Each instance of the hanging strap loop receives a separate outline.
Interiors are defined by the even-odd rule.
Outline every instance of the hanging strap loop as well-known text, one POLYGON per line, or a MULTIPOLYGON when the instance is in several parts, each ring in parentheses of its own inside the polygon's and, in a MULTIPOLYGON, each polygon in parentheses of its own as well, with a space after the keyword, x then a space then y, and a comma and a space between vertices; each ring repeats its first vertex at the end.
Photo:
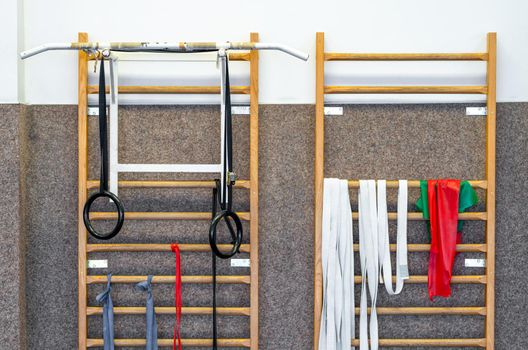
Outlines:
POLYGON ((347 180, 331 179, 324 179, 322 229, 322 262, 323 284, 323 306, 320 327, 319 350, 350 350, 352 340, 355 336, 354 297, 354 267, 353 230, 350 201, 347 180))
POLYGON ((100 62, 99 87, 99 130, 100 152, 100 187, 99 191, 91 195, 85 204, 83 211, 83 220, 86 228, 91 235, 97 239, 106 240, 113 238, 121 229, 124 222, 125 212, 123 204, 116 195, 109 191, 108 178, 109 178, 108 165, 108 139, 106 105, 106 89, 104 63, 104 55, 100 55, 100 62), (114 203, 117 213, 117 222, 111 231, 104 233, 97 232, 93 226, 90 217, 90 211, 92 204, 99 198, 108 198, 114 203))
POLYGON ((232 193, 234 181, 232 148, 233 150, 232 137, 232 120, 230 90, 228 63, 228 58, 225 52, 219 54, 222 74, 222 113, 224 117, 223 129, 221 132, 223 133, 222 162, 223 166, 220 180, 213 192, 213 211, 209 232, 209 242, 212 250, 215 255, 223 259, 230 258, 239 252, 243 237, 243 230, 241 221, 238 215, 232 209, 232 193), (226 253, 219 250, 217 244, 217 227, 220 221, 224 221, 232 239, 232 249, 226 253), (218 201, 221 210, 217 214, 216 207, 218 201))
POLYGON ((181 327, 182 300, 182 290, 181 267, 181 263, 180 250, 178 244, 171 244, 171 249, 175 256, 175 309, 176 313, 174 330, 173 343, 173 350, 182 350, 181 333, 180 331, 181 327))
POLYGON ((377 185, 375 180, 360 180, 359 199, 359 222, 360 254, 362 281, 360 312, 360 350, 369 350, 369 333, 367 329, 368 318, 367 307, 367 287, 371 298, 370 333, 370 349, 377 350, 379 345, 378 336, 378 324, 376 306, 378 291, 378 281, 384 282, 387 292, 391 295, 400 293, 404 284, 404 280, 409 278, 407 260, 407 199, 408 185, 406 180, 399 180, 398 206, 397 257, 397 274, 396 291, 392 285, 392 271, 390 257, 390 250, 388 226, 388 218, 386 198, 386 180, 378 180, 377 185))
POLYGON ((107 285, 106 290, 96 296, 96 301, 103 304, 103 330, 104 350, 114 350, 114 319, 113 304, 111 296, 111 279, 112 275, 108 273, 107 280, 107 285))
POLYGON ((359 196, 358 200, 359 206, 359 234, 360 256, 362 279, 362 285, 360 301, 360 350, 369 350, 369 336, 367 328, 368 321, 367 306, 367 288, 371 298, 370 333, 370 344, 372 350, 378 350, 378 326, 376 306, 378 289, 379 273, 378 250, 377 219, 376 196, 376 185, 374 180, 360 180, 359 196))
POLYGON ((452 179, 445 179, 441 180, 428 180, 428 201, 430 220, 431 246, 428 273, 428 291, 431 302, 435 296, 447 297, 451 295, 451 289, 450 284, 454 262, 456 254, 456 245, 459 236, 457 232, 458 220, 458 212, 460 189, 460 180, 452 179))
POLYGON ((147 292, 146 307, 146 350, 158 350, 157 335, 157 325, 154 304, 152 289, 152 284, 151 284, 153 276, 148 274, 147 280, 136 284, 136 289, 147 292))
POLYGON ((393 289, 392 280, 392 272, 388 224, 388 218, 386 196, 386 180, 377 180, 378 216, 379 253, 380 271, 380 281, 385 284, 385 289, 389 295, 397 295, 402 291, 404 284, 404 280, 409 279, 407 251, 407 239, 408 185, 407 180, 399 180, 397 215, 397 237, 396 260, 396 290, 393 289))

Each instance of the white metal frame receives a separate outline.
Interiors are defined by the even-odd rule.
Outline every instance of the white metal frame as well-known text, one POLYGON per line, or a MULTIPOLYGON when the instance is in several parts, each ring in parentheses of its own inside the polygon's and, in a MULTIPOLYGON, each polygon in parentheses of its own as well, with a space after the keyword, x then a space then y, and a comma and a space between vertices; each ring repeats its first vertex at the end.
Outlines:
MULTIPOLYGON (((110 106, 110 118, 109 184, 109 191, 118 195, 118 173, 123 172, 163 172, 186 173, 222 173, 224 167, 225 139, 224 128, 226 111, 224 101, 225 78, 226 72, 224 63, 228 58, 225 50, 278 50, 305 61, 309 58, 308 54, 285 45, 276 43, 230 42, 74 42, 70 43, 49 43, 24 51, 19 55, 24 59, 51 50, 82 50, 90 52, 98 51, 102 52, 104 56, 109 58, 111 79, 110 90, 111 99, 110 106), (221 61, 221 145, 221 164, 120 164, 118 160, 118 68, 119 52, 135 53, 144 52, 185 53, 202 52, 205 51, 217 51, 217 63, 221 61)), ((227 203, 230 198, 222 198, 227 189, 220 194, 222 203, 227 203)), ((220 175, 222 188, 228 187, 224 177, 220 175)), ((195 57, 195 61, 207 61, 207 57, 195 57)))
MULTIPOLYGON (((109 135, 109 191, 118 195, 118 183, 119 173, 126 172, 153 172, 158 173, 162 172, 179 173, 222 173, 224 165, 225 139, 224 131, 225 117, 224 91, 225 83, 225 65, 221 64, 221 119, 220 132, 221 136, 220 145, 221 153, 220 157, 221 161, 220 164, 127 164, 119 163, 118 149, 119 119, 118 109, 119 97, 118 88, 119 84, 118 73, 118 62, 121 56, 113 52, 104 55, 109 57, 110 73, 109 135)), ((222 61, 227 59, 227 55, 225 49, 220 49, 217 54, 218 59, 222 61)), ((220 176, 222 187, 226 185, 222 176, 220 176)))

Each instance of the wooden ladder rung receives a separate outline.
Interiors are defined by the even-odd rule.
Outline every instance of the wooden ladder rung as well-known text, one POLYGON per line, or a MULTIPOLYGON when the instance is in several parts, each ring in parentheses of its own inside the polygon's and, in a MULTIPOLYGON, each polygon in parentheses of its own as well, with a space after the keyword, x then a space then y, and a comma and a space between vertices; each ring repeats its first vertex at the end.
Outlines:
MULTIPOLYGON (((125 219, 130 220, 211 220, 211 213, 207 212, 125 212, 125 219)), ((106 220, 117 219, 117 212, 93 212, 89 214, 91 220, 106 220)), ((237 213, 241 220, 248 221, 250 220, 250 212, 237 212, 237 213)))
MULTIPOLYGON (((456 252, 486 252, 487 249, 486 244, 456 244, 456 252)), ((430 252, 430 244, 407 244, 407 248, 409 252, 430 252)), ((390 244, 390 251, 395 252, 396 250, 396 244, 390 244)), ((359 244, 354 244, 354 251, 359 251, 359 244)))
MULTIPOLYGON (((250 307, 217 307, 216 311, 219 315, 240 316, 250 316, 250 307)), ((212 314, 212 307, 182 307, 182 314, 189 315, 208 315, 212 314)), ((147 308, 143 307, 114 307, 114 314, 125 314, 130 315, 145 314, 147 308)), ((170 307, 155 307, 156 314, 175 314, 175 306, 170 307)), ((96 315, 102 315, 103 307, 87 307, 87 316, 96 315)))
MULTIPOLYGON (((487 212, 465 212, 458 215, 459 220, 479 220, 483 221, 487 220, 487 212)), ((408 220, 417 221, 421 221, 425 220, 421 212, 408 212, 408 220)), ((397 212, 388 212, 388 220, 397 220, 397 212)), ((352 216, 354 220, 358 220, 358 213, 353 211, 352 216)))
MULTIPOLYGON (((458 275, 456 276, 452 276, 451 283, 458 284, 486 284, 487 279, 485 275, 458 275)), ((416 275, 411 277, 405 281, 405 283, 416 284, 422 284, 428 282, 428 275, 416 275)), ((357 285, 361 283, 361 276, 355 276, 354 281, 357 285)), ((394 275, 392 278, 394 283, 396 282, 396 278, 394 275)))
MULTIPOLYGON (((469 180, 470 185, 475 188, 486 189, 487 189, 487 181, 485 180, 469 180)), ((399 186, 398 180, 387 180, 386 182, 387 188, 398 188, 399 186)), ((419 188, 420 186, 420 180, 408 180, 408 187, 411 188, 419 188)), ((348 180, 348 184, 349 188, 359 188, 359 180, 348 180)))
MULTIPOLYGON (((118 187, 123 188, 214 188, 216 185, 215 181, 209 180, 120 180, 118 183, 118 187)), ((250 189, 250 180, 236 180, 234 187, 237 188, 241 188, 250 189)), ((98 188, 100 184, 99 180, 90 180, 86 183, 88 189, 98 188)))
MULTIPOLYGON (((118 86, 118 94, 220 94, 220 86, 118 86)), ((241 94, 250 95, 250 86, 231 86, 231 94, 241 94)), ((88 94, 97 94, 100 88, 96 85, 88 85, 88 94)), ((109 93, 109 86, 106 86, 106 92, 109 93)))
POLYGON ((329 52, 325 52, 324 57, 325 61, 485 61, 489 58, 487 53, 351 53, 329 52))
MULTIPOLYGON (((458 347, 485 347, 485 338, 470 338, 448 339, 423 339, 379 339, 379 345, 387 347, 458 347)), ((352 340, 352 345, 359 346, 359 339, 352 340)))
MULTIPOLYGON (((87 252, 172 252, 171 248, 171 244, 87 244, 87 252)), ((209 244, 178 244, 181 252, 210 252, 211 250, 209 244)), ((240 252, 246 253, 250 253, 250 244, 240 244, 240 252)), ((227 251, 231 249, 232 245, 230 244, 219 244, 218 246, 221 251, 227 251)))
MULTIPOLYGON (((171 252, 171 244, 87 244, 87 252, 171 252)), ((185 252, 210 252, 210 244, 179 244, 180 251, 185 252)), ((456 244, 456 252, 486 252, 486 244, 456 244)), ((409 252, 430 252, 430 244, 408 244, 407 246, 409 252)), ((240 252, 246 253, 250 253, 250 244, 242 244, 240 247, 240 252)), ((232 246, 228 243, 219 245, 220 250, 229 250, 232 246)), ((393 252, 396 252, 396 244, 391 244, 389 249, 393 252)), ((354 243, 354 250, 359 252, 359 245, 354 243)))
POLYGON ((324 86, 324 94, 487 94, 488 91, 487 86, 324 86))
MULTIPOLYGON (((223 275, 221 276, 217 276, 216 281, 219 284, 250 284, 250 275, 223 275)), ((182 283, 191 284, 207 284, 212 283, 212 276, 206 276, 189 275, 185 276, 182 276, 182 283)), ((146 280, 148 276, 136 276, 114 275, 112 278, 112 283, 138 283, 146 280)), ((103 275, 90 275, 86 277, 87 284, 99 284, 107 282, 107 276, 103 275)), ((160 284, 167 284, 175 282, 175 276, 154 276, 151 283, 160 284)))
MULTIPOLYGON (((251 340, 247 338, 241 338, 239 339, 218 339, 218 346, 223 347, 244 347, 249 348, 251 345, 251 340)), ((114 345, 118 347, 130 346, 131 347, 146 347, 146 339, 114 339, 114 345)), ((212 347, 212 339, 181 339, 183 347, 212 347)), ((105 344, 103 339, 87 339, 87 347, 91 348, 94 347, 101 347, 105 344)), ((158 339, 158 346, 163 347, 169 347, 173 346, 173 339, 158 339)))
MULTIPOLYGON (((376 309, 378 315, 479 315, 483 316, 486 315, 486 307, 377 307, 376 309)), ((358 306, 355 310, 355 314, 359 316, 360 310, 358 306)), ((371 308, 368 308, 368 312, 371 313, 371 308)))

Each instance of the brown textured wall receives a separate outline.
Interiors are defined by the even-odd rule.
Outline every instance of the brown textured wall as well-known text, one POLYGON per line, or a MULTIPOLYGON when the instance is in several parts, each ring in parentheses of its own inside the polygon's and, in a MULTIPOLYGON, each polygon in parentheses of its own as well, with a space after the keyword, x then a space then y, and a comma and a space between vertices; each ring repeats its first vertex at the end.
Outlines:
MULTIPOLYGON (((313 106, 305 105, 261 106, 260 138, 260 344, 262 349, 310 349, 312 344, 313 246, 313 106)), ((76 347, 76 108, 72 106, 30 106, 27 127, 28 165, 26 175, 28 242, 26 261, 28 338, 30 349, 71 349, 76 347)), ((465 117, 465 105, 353 105, 345 107, 345 117, 327 117, 326 176, 393 178, 447 177, 482 178, 484 174, 484 117, 465 117)), ((497 211, 497 349, 527 349, 528 338, 523 331, 528 321, 526 295, 523 291, 528 276, 524 227, 528 224, 525 214, 520 216, 526 205, 526 176, 528 164, 528 103, 498 104, 497 211)), ((217 108, 208 106, 186 107, 167 106, 161 107, 128 106, 121 109, 121 162, 149 161, 154 162, 211 162, 217 160, 217 108)), ((479 337, 483 335, 483 319, 478 316, 415 317, 381 316, 380 335, 386 337, 479 337)), ((210 210, 210 192, 201 190, 170 191, 129 189, 120 191, 128 210, 210 210)), ((205 242, 206 222, 128 222, 115 242, 205 242)), ((91 255, 108 258, 111 271, 116 274, 137 273, 171 274, 174 270, 171 254, 131 253, 91 255)), ((381 291, 379 305, 429 305, 425 285, 408 285, 400 296, 389 298, 381 291)), ((483 286, 456 285, 451 299, 435 301, 435 305, 482 305, 483 286)), ((247 178, 247 116, 235 116, 237 168, 241 178, 247 178)), ((116 316, 116 336, 144 336, 144 322, 142 316, 116 316)), ((184 318, 184 337, 210 337, 209 317, 189 316, 184 318)), ((208 274, 210 270, 209 254, 184 254, 184 274, 208 274)), ((244 317, 221 317, 221 337, 247 336, 248 326, 244 317)), ((247 305, 247 286, 220 286, 220 304, 247 305)), ((115 287, 114 305, 142 305, 145 297, 128 285, 115 287)), ((185 286, 184 303, 207 306, 211 300, 208 286, 185 286)), ((464 242, 483 241, 483 223, 471 222, 465 226, 464 242)), ((427 253, 412 253, 410 257, 411 273, 424 274, 427 269, 427 253)), ((409 241, 428 242, 423 221, 409 224, 409 241)), ((156 305, 171 305, 173 298, 170 286, 155 285, 156 305)), ((170 316, 159 316, 160 337, 170 337, 172 321, 170 316)), ((460 254, 455 273, 480 274, 483 270, 463 268, 463 258, 479 254, 460 254)), ((90 336, 100 336, 100 321, 98 316, 90 318, 90 336)), ((236 194, 238 208, 247 210, 247 194, 241 189, 236 194)), ((221 264, 221 274, 241 274, 246 271, 221 264)), ((97 152, 91 152, 91 179, 97 174, 97 152)), ((91 119, 92 151, 96 145, 96 122, 91 119)), ((95 304, 94 296, 103 286, 90 287, 90 304, 95 304)), ((96 270, 89 273, 103 274, 107 271, 96 270)), ((356 193, 352 191, 353 207, 356 193)))
POLYGON ((24 250, 26 229, 24 225, 24 213, 21 208, 24 201, 22 189, 24 180, 21 174, 25 167, 23 154, 25 154, 21 140, 25 138, 26 107, 18 105, 0 105, 0 138, 2 145, 0 152, 0 238, 0 342, 2 349, 25 349, 26 340, 25 329, 25 267, 24 250))

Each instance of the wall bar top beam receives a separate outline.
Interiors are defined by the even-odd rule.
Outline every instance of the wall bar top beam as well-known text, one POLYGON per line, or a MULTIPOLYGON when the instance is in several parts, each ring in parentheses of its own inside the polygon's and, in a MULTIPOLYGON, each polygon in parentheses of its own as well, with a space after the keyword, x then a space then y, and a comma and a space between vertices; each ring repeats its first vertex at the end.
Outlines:
POLYGON ((324 55, 324 61, 484 61, 488 60, 488 53, 349 53, 327 52, 324 55))
MULTIPOLYGON (((465 310, 467 315, 478 315, 485 316, 485 339, 380 339, 379 346, 390 346, 413 347, 417 346, 432 347, 436 346, 449 347, 482 347, 490 350, 494 350, 494 311, 495 249, 495 151, 496 117, 496 33, 487 33, 487 52, 469 53, 359 53, 325 52, 324 33, 316 33, 316 94, 315 119, 314 200, 315 204, 314 221, 314 349, 318 350, 319 331, 323 298, 322 291, 321 238, 323 186, 324 176, 324 94, 485 94, 487 99, 486 179, 478 180, 469 180, 472 186, 486 191, 486 211, 461 213, 460 220, 481 220, 486 222, 486 242, 481 244, 465 244, 457 245, 457 251, 486 253, 486 275, 453 276, 452 283, 476 283, 485 284, 486 298, 485 306, 480 306, 465 310), (325 61, 486 61, 487 85, 468 86, 326 86, 324 78, 325 61)), ((409 252, 427 252, 430 248, 430 244, 408 244, 409 252)), ((427 276, 411 276, 409 283, 427 283, 427 276)), ((408 213, 408 220, 423 220, 421 213, 408 213)), ((349 188, 358 189, 359 180, 349 179, 349 188)), ((409 180, 409 188, 419 188, 419 180, 409 180)), ((398 188, 398 181, 387 181, 388 188, 398 188)), ((436 310, 429 314, 449 314, 449 311, 436 310)), ((389 213, 389 219, 396 219, 395 213, 389 213)), ((451 312, 463 311, 456 308, 449 308, 451 312)), ((356 284, 361 280, 361 276, 355 276, 356 284)), ((412 308, 402 313, 412 314, 412 308)), ((390 250, 395 251, 395 245, 391 244, 390 250)), ((431 311, 419 310, 425 314, 431 311)), ((352 216, 357 220, 357 212, 352 216)), ((353 344, 358 345, 358 341, 354 340, 353 344)), ((359 250, 356 244, 353 249, 359 250)), ((398 312, 407 308, 401 308, 398 312)))

